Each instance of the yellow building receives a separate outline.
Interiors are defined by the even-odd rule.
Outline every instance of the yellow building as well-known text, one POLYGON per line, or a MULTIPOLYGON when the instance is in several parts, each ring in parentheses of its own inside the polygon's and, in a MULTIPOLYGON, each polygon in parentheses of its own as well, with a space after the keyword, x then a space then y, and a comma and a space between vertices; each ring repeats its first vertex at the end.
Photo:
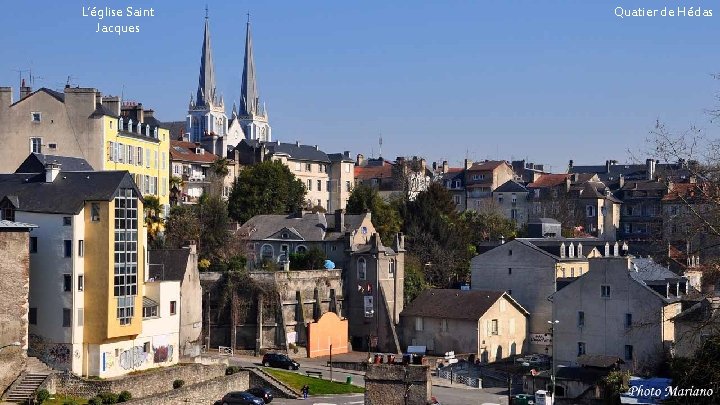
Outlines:
POLYGON ((126 170, 132 174, 143 196, 154 195, 158 197, 166 213, 169 206, 169 133, 153 115, 153 110, 144 110, 140 103, 122 103, 119 97, 104 97, 97 89, 67 87, 61 92, 43 88, 33 92, 29 87, 22 86, 20 90, 18 101, 14 101, 11 87, 0 87, 0 121, 3 127, 3 146, 0 150, 0 173, 13 173, 30 153, 81 158, 86 160, 94 170, 126 170))
MULTIPOLYGON (((57 369, 68 370, 76 374, 112 377, 138 370, 175 364, 178 358, 180 286, 178 281, 147 280, 147 249, 146 230, 142 215, 143 201, 140 192, 128 171, 61 171, 56 163, 48 163, 44 174, 0 174, 0 199, 9 202, 17 220, 34 219, 38 225, 30 240, 29 352, 57 369)), ((117 136, 119 140, 130 137, 117 136)))

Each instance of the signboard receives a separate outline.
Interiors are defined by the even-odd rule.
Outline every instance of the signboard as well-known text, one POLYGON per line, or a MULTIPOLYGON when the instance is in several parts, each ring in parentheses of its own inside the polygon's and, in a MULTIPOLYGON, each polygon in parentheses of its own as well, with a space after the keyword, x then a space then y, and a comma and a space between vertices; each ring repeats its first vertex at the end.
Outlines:
POLYGON ((365 316, 366 318, 370 318, 374 316, 374 309, 373 296, 364 296, 364 310, 365 316))
POLYGON ((530 336, 530 344, 545 345, 552 345, 552 334, 548 333, 531 333, 530 336))

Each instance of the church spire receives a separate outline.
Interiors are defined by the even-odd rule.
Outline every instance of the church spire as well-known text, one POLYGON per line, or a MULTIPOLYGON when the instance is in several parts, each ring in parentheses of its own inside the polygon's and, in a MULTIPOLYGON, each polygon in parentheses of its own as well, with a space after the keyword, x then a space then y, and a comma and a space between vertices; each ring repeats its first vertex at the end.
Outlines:
POLYGON ((250 16, 248 12, 248 16, 246 32, 245 53, 242 80, 240 103, 240 115, 249 116, 259 114, 259 96, 257 88, 253 53, 250 23, 250 16))
POLYGON ((202 49, 201 61, 199 79, 196 100, 196 107, 207 106, 211 104, 216 104, 215 95, 216 86, 210 38, 208 11, 207 5, 205 11, 206 11, 204 31, 204 37, 202 49))

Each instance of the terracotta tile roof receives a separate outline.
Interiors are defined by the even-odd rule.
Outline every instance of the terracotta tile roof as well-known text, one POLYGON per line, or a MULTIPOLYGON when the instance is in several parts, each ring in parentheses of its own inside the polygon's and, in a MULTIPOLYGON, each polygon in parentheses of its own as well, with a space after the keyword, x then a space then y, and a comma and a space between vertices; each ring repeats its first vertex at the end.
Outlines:
POLYGON ((707 186, 707 185, 695 183, 673 183, 669 191, 662 199, 663 202, 669 202, 673 201, 684 202, 684 201, 691 202, 699 202, 711 200, 713 192, 712 188, 707 186))
POLYGON ((183 141, 171 140, 170 149, 170 156, 172 161, 179 161, 201 163, 213 163, 219 157, 207 151, 201 154, 195 153, 195 148, 199 147, 202 148, 194 143, 183 141))
POLYGON ((387 162, 382 165, 374 166, 355 166, 354 172, 356 180, 369 180, 375 178, 392 178, 392 173, 393 165, 387 162))
POLYGON ((478 162, 473 164, 468 170, 471 171, 485 171, 494 170, 500 166, 508 163, 504 161, 486 161, 484 162, 478 162))
POLYGON ((569 174, 542 174, 535 182, 528 184, 528 188, 544 188, 557 186, 565 183, 566 179, 570 178, 572 176, 569 174))

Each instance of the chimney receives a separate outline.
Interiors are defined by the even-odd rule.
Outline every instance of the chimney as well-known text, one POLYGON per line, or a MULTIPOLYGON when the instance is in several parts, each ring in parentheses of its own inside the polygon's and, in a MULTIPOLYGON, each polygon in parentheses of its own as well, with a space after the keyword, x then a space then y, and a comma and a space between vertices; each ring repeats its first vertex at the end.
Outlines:
POLYGON ((147 109, 149 110, 144 110, 144 118, 154 118, 154 110, 152 109, 147 109))
POLYGON ((606 172, 604 173, 608 173, 610 172, 610 168, 613 162, 612 160, 606 160, 606 172))
POLYGON ((89 116, 96 108, 96 100, 97 90, 93 88, 85 88, 75 87, 77 88, 66 87, 64 90, 66 107, 70 110, 80 115, 88 114, 89 116))
POLYGON ((447 173, 449 170, 448 160, 447 162, 446 160, 442 162, 442 171, 443 173, 447 173))
POLYGON ((318 145, 314 145, 315 149, 318 150, 319 150, 319 149, 318 145))
POLYGON ((298 141, 296 141, 296 146, 299 147, 300 146, 300 142, 298 141))
POLYGON ((190 255, 195 255, 197 254, 197 250, 196 241, 194 240, 190 240, 187 247, 189 250, 190 255))
POLYGON ((32 91, 31 87, 27 86, 26 87, 25 79, 22 79, 21 83, 20 92, 20 100, 21 100, 27 97, 32 91))
POLYGON ((624 186, 625 178, 624 180, 624 176, 621 172, 621 174, 619 174, 618 183, 619 181, 619 188, 622 188, 624 186))
POLYGON ((53 183, 60 171, 60 164, 56 163, 47 163, 45 166, 45 171, 46 175, 45 180, 46 183, 53 183))
POLYGON ((337 209, 334 214, 335 216, 335 227, 337 232, 344 232, 345 227, 344 220, 344 210, 342 209, 337 209))
POLYGON ((568 168, 569 170, 573 168, 574 161, 573 160, 569 160, 568 168))
POLYGON ((647 180, 653 180, 655 176, 656 162, 654 159, 646 159, 646 170, 647 180))
POLYGON ((116 96, 107 96, 102 98, 102 105, 107 109, 113 114, 119 117, 121 112, 120 105, 120 98, 116 96))
POLYGON ((472 166, 473 162, 472 160, 466 159, 464 161, 464 166, 466 170, 468 169, 472 166))
POLYGON ((421 158, 420 161, 420 169, 419 173, 424 174, 426 170, 427 167, 426 164, 427 163, 425 158, 421 158))
POLYGON ((12 92, 12 88, 10 87, 0 87, 0 109, 3 109, 9 107, 13 102, 12 92))
POLYGON ((343 153, 343 157, 347 159, 351 158, 350 157, 350 151, 344 151, 343 153))
POLYGON ((364 166, 365 160, 364 155, 361 154, 357 154, 356 159, 356 166, 364 166))
POLYGON ((432 171, 435 172, 437 171, 438 167, 438 166, 437 162, 433 162, 432 165, 432 171))

